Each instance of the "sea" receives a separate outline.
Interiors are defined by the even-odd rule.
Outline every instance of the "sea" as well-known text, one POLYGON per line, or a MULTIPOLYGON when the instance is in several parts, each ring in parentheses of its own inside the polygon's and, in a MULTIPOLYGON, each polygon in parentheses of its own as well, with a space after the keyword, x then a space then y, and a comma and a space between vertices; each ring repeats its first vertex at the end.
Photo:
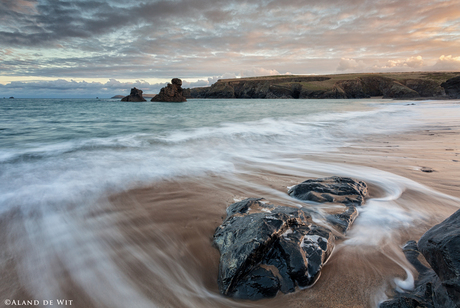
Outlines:
MULTIPOLYGON (((292 201, 287 194, 287 184, 302 179, 334 175, 354 177, 367 182, 379 192, 378 197, 369 200, 356 222, 357 228, 368 231, 351 233, 345 240, 346 245, 376 245, 403 226, 410 226, 427 215, 417 210, 417 199, 412 207, 399 197, 408 189, 435 197, 448 205, 456 206, 459 200, 402 176, 372 167, 330 161, 344 148, 373 136, 385 136, 423 129, 426 125, 437 126, 460 117, 459 101, 404 101, 376 99, 337 100, 192 99, 184 103, 127 102, 111 99, 2 99, 0 103, 0 230, 2 234, 2 270, 13 282, 3 282, 0 299, 49 301, 58 299, 72 301, 74 307, 262 307, 260 303, 228 299, 218 294, 216 277, 219 253, 211 245, 212 231, 225 216, 225 206, 247 197, 265 197, 290 206, 317 206, 292 201), (206 211, 213 212, 193 225, 204 229, 186 240, 192 242, 201 235, 200 244, 194 248, 184 243, 187 231, 174 235, 164 233, 183 227, 206 211), (203 256, 198 251, 200 247, 210 252, 203 256), (282 188, 270 183, 288 183, 282 188)), ((407 275, 394 283, 396 287, 413 287, 414 273, 400 260, 396 262, 407 275)), ((387 296, 382 292, 369 296, 369 303, 376 304, 387 296)))

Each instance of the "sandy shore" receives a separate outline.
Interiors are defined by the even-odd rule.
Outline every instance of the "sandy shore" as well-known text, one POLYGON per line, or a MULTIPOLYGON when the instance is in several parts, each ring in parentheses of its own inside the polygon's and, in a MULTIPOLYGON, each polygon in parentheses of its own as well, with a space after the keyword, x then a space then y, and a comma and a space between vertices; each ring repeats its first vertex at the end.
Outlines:
MULTIPOLYGON (((409 210, 417 207, 422 218, 400 228, 383 239, 376 245, 349 245, 340 241, 328 264, 324 267, 320 280, 312 288, 287 295, 280 294, 275 298, 256 302, 238 301, 221 297, 217 288, 218 251, 210 244, 215 228, 223 221, 226 207, 233 202, 249 197, 263 197, 275 204, 293 206, 297 202, 286 197, 286 188, 307 179, 304 172, 246 164, 236 164, 237 174, 210 175, 169 180, 102 198, 90 212, 68 212, 69 216, 90 231, 88 235, 80 234, 69 243, 69 262, 58 261, 58 252, 49 251, 36 257, 57 258, 53 268, 46 269, 48 277, 29 277, 22 268, 26 265, 33 267, 33 258, 28 248, 33 241, 26 218, 15 212, 4 215, 0 222, 2 234, 9 234, 9 240, 0 239, 2 278, 0 284, 1 299, 37 299, 32 293, 44 294, 40 300, 58 297, 73 300, 72 307, 110 307, 124 305, 135 307, 153 306, 164 307, 373 307, 395 288, 394 278, 407 279, 405 268, 410 268, 400 249, 400 245, 411 239, 418 239, 428 228, 449 216, 460 206, 454 198, 460 198, 460 121, 446 124, 434 123, 414 132, 385 136, 369 136, 326 156, 309 155, 303 159, 323 164, 346 165, 348 169, 367 167, 400 176, 447 195, 440 197, 432 191, 423 196, 423 189, 406 189, 398 199, 399 205, 409 210), (48 282, 54 283, 54 293, 40 285, 48 282), (101 281, 88 281, 95 270, 101 281)), ((370 182, 370 198, 378 198, 384 195, 383 188, 370 182)), ((316 176, 334 175, 327 172, 316 172, 316 176)), ((37 273, 42 273, 44 269, 37 269, 37 273)))
MULTIPOLYGON (((169 183, 159 183, 153 186, 128 192, 111 198, 111 203, 118 208, 140 206, 144 209, 143 219, 149 219, 145 227, 159 229, 164 233, 177 238, 173 240, 183 244, 196 262, 195 275, 199 275, 204 287, 213 292, 218 293, 216 282, 219 253, 211 245, 211 236, 224 217, 226 207, 235 201, 248 197, 262 196, 277 204, 281 204, 286 201, 266 191, 262 187, 269 187, 281 193, 286 193, 286 188, 305 179, 295 174, 275 172, 268 170, 259 170, 255 167, 242 177, 246 181, 257 184, 253 187, 239 186, 235 181, 219 177, 206 177, 195 179, 186 179, 169 183)), ((372 307, 387 294, 391 294, 394 287, 394 277, 406 278, 405 270, 395 262, 405 262, 399 247, 409 239, 417 239, 431 226, 441 221, 455 211, 455 207, 443 204, 437 204, 436 200, 428 197, 422 203, 417 197, 417 192, 407 190, 400 199, 410 202, 415 199, 418 207, 424 207, 426 212, 431 213, 429 219, 412 226, 404 226, 393 239, 393 245, 386 244, 371 247, 339 246, 330 261, 324 269, 320 280, 313 288, 286 295, 280 294, 274 299, 255 302, 213 301, 207 305, 233 306, 237 303, 253 306, 278 307, 288 302, 290 307, 372 307)), ((310 160, 323 162, 344 163, 348 165, 367 166, 405 177, 451 196, 460 197, 460 150, 459 146, 460 126, 436 126, 409 133, 386 136, 373 136, 355 143, 327 157, 306 157, 310 160)), ((371 197, 378 197, 381 193, 378 187, 371 185, 371 197)), ((170 303, 167 293, 163 293, 165 307, 170 303)), ((134 233, 131 240, 139 241, 134 233)), ((131 223, 140 226, 136 220, 131 223)), ((155 285, 154 279, 149 285, 155 285)))

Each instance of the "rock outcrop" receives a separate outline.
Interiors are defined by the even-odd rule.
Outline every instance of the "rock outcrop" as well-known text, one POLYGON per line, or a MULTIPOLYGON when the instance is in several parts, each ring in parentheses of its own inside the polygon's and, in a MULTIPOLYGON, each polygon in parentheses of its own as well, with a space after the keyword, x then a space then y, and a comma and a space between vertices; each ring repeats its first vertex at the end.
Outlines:
POLYGON ((460 307, 460 210, 459 210, 444 221, 429 230, 422 236, 417 246, 416 241, 409 241, 404 248, 404 252, 408 260, 415 268, 419 272, 419 276, 415 284, 415 289, 411 292, 398 293, 394 298, 385 302, 380 305, 381 308, 403 308, 432 307, 455 308, 460 307), (419 260, 420 256, 420 252, 431 267, 431 269, 423 265, 419 260))
MULTIPOLYGON (((326 263, 331 255, 335 244, 335 237, 332 230, 314 223, 311 215, 306 207, 298 208, 285 207, 268 204, 260 199, 251 198, 230 205, 227 209, 227 217, 216 230, 213 239, 214 245, 219 249, 220 255, 218 284, 220 292, 224 295, 238 298, 255 300, 276 295, 278 291, 285 293, 295 292, 296 286, 303 288, 311 286, 318 280, 322 268, 326 263)), ((355 206, 361 205, 367 193, 367 187, 365 183, 347 178, 332 177, 318 180, 309 180, 291 188, 289 192, 292 196, 305 200, 311 200, 310 196, 316 196, 314 201, 323 202, 340 202, 347 206, 344 213, 335 215, 331 220, 338 221, 339 231, 345 232, 357 216, 355 206), (355 209, 354 213, 349 213, 349 209, 355 209), (344 222, 348 217, 348 222, 344 228, 344 222)))
POLYGON ((181 79, 175 78, 171 80, 171 83, 168 83, 167 86, 161 89, 158 95, 154 96, 151 100, 151 101, 160 102, 187 102, 186 98, 183 94, 182 83, 181 79))
POLYGON ((445 90, 446 94, 451 98, 458 99, 460 99, 460 76, 459 76, 452 78, 441 84, 441 85, 445 90))
POLYGON ((305 210, 286 207, 279 207, 261 202, 262 199, 248 199, 230 205, 227 211, 227 218, 217 229, 214 235, 214 242, 221 254, 220 258, 218 283, 221 294, 237 298, 257 300, 266 297, 274 297, 280 289, 284 293, 294 292, 296 285, 300 287, 307 287, 313 285, 319 277, 322 266, 326 263, 332 252, 334 245, 334 237, 330 230, 314 224, 311 215, 305 210))
POLYGON ((134 88, 131 89, 130 95, 127 96, 122 98, 121 101, 138 102, 142 102, 146 101, 143 97, 142 95, 143 91, 134 87, 134 88))
POLYGON ((238 79, 227 79, 219 80, 209 87, 190 89, 187 93, 187 97, 194 98, 258 98, 277 99, 284 98, 319 99, 330 98, 337 99, 366 98, 378 96, 395 99, 434 98, 446 97, 446 86, 450 88, 451 97, 455 97, 459 93, 458 86, 458 81, 453 80, 449 84, 445 83, 441 87, 441 82, 448 79, 441 73, 409 73, 405 74, 368 74, 344 75, 312 76, 284 76, 238 79))

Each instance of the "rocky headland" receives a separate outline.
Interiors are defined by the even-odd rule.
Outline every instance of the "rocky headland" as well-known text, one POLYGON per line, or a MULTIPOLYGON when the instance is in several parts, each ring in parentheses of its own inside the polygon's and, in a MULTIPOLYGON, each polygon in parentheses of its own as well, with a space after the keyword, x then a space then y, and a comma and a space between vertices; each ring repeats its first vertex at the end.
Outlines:
POLYGON ((340 99, 361 98, 380 97, 394 99, 407 99, 428 98, 441 99, 458 98, 460 94, 460 72, 443 73, 439 72, 419 72, 415 73, 388 73, 309 76, 289 75, 231 79, 221 79, 209 87, 194 88, 183 90, 187 98, 247 98, 284 99, 340 99))
POLYGON ((146 101, 143 97, 143 91, 134 87, 134 88, 131 89, 130 95, 127 96, 122 98, 121 101, 136 102, 142 102, 146 101))
POLYGON ((170 83, 167 84, 167 86, 161 89, 158 95, 154 96, 151 100, 151 101, 158 102, 186 102, 186 98, 183 94, 182 84, 182 80, 178 78, 173 78, 170 83))

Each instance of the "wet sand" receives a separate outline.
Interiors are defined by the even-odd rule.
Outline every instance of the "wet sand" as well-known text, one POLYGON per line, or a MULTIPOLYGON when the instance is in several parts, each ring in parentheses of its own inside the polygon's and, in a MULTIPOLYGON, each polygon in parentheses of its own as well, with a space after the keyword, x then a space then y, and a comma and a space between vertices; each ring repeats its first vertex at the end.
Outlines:
MULTIPOLYGON (((81 210, 77 207, 67 209, 57 222, 39 219, 45 214, 37 210, 30 216, 12 211, 0 219, 0 230, 4 235, 0 240, 1 272, 0 299, 35 300, 64 299, 73 300, 72 307, 338 307, 374 307, 394 290, 396 278, 404 280, 408 277, 405 268, 416 274, 403 256, 400 246, 410 239, 417 239, 430 227, 446 218, 459 207, 460 185, 460 123, 449 123, 445 125, 430 125, 419 131, 388 136, 371 136, 326 155, 305 155, 294 158, 311 162, 312 166, 319 164, 341 167, 347 166, 338 173, 356 169, 359 175, 359 168, 368 167, 409 179, 447 195, 443 196, 431 191, 424 194, 422 189, 406 188, 394 202, 409 213, 416 208, 421 218, 374 237, 377 243, 351 244, 346 239, 360 240, 358 232, 365 232, 366 225, 359 225, 360 215, 347 238, 340 240, 329 262, 323 269, 321 277, 313 287, 286 295, 279 293, 276 298, 259 301, 238 301, 220 296, 217 287, 218 252, 211 244, 213 232, 224 218, 226 207, 233 202, 249 197, 263 197, 276 205, 295 206, 300 202, 287 197, 287 188, 311 177, 335 175, 328 170, 286 167, 281 164, 272 166, 248 162, 236 162, 234 174, 210 174, 194 178, 170 179, 102 198, 89 210, 81 210), (49 233, 62 234, 62 238, 53 238, 59 245, 47 245, 49 233), (62 247, 63 251, 52 250, 55 246, 62 247), (46 224, 46 234, 41 229, 46 224)), ((370 181, 370 199, 385 197, 385 189, 370 181)))

